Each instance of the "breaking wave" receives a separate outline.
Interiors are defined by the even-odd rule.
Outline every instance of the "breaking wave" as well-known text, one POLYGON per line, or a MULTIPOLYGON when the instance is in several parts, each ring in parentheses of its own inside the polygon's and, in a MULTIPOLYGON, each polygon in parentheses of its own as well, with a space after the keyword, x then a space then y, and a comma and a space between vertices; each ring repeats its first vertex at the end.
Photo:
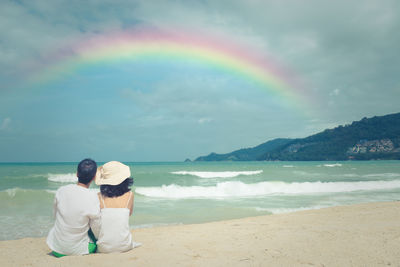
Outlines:
POLYGON ((47 176, 49 181, 56 182, 64 183, 68 183, 77 182, 78 180, 78 179, 75 173, 58 174, 54 174, 48 173, 47 176))
POLYGON ((326 208, 331 206, 325 205, 317 205, 315 206, 306 207, 292 208, 265 208, 255 207, 255 210, 261 212, 268 212, 274 214, 290 213, 299 211, 312 210, 326 208))
POLYGON ((139 194, 144 196, 158 198, 180 199, 185 198, 216 198, 243 197, 277 195, 313 194, 350 192, 357 191, 368 191, 400 188, 400 180, 395 180, 391 181, 372 181, 350 182, 304 182, 300 183, 270 182, 262 182, 250 184, 246 184, 242 182, 236 181, 221 182, 213 186, 182 186, 174 184, 168 185, 164 185, 160 187, 137 187, 135 191, 139 194))
POLYGON ((263 170, 257 170, 255 171, 231 171, 211 172, 191 171, 181 171, 171 172, 171 174, 184 175, 190 175, 195 176, 201 178, 231 178, 236 177, 242 175, 246 175, 246 176, 259 174, 263 172, 263 170))
POLYGON ((0 191, 0 199, 4 200, 5 199, 9 199, 22 198, 27 200, 32 201, 32 199, 36 200, 45 197, 49 196, 50 193, 52 195, 56 192, 52 190, 42 190, 28 189, 24 189, 16 187, 17 188, 11 188, 0 191))
POLYGON ((334 163, 336 164, 325 164, 322 166, 329 167, 340 167, 343 165, 339 163, 334 163))

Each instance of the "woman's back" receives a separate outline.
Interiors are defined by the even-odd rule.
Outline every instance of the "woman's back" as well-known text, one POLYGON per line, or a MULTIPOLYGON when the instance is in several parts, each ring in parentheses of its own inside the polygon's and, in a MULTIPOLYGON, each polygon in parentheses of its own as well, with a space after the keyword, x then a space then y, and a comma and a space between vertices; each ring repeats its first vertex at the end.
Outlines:
POLYGON ((121 196, 110 198, 99 195, 101 212, 101 229, 97 243, 99 252, 111 253, 112 252, 122 252, 127 251, 133 248, 132 237, 129 226, 129 218, 132 211, 133 201, 133 193, 130 191, 121 196))

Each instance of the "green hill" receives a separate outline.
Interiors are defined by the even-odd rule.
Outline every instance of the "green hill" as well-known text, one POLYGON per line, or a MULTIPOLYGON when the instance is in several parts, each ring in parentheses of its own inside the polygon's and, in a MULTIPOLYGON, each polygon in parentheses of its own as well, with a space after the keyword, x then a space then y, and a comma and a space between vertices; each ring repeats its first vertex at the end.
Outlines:
POLYGON ((242 149, 226 154, 220 154, 212 153, 207 156, 197 158, 196 161, 220 161, 225 160, 238 161, 265 160, 269 161, 274 160, 292 161, 349 160, 390 159, 400 159, 400 113, 381 116, 376 116, 372 118, 363 118, 363 119, 344 126, 341 125, 333 129, 328 129, 322 132, 305 138, 297 139, 275 139, 262 144, 253 148, 242 149))
POLYGON ((253 148, 246 148, 234 151, 230 153, 224 154, 220 154, 212 153, 207 156, 198 157, 195 161, 254 161, 258 160, 264 156, 265 156, 265 153, 272 151, 277 148, 287 144, 294 139, 275 139, 264 143, 253 148))

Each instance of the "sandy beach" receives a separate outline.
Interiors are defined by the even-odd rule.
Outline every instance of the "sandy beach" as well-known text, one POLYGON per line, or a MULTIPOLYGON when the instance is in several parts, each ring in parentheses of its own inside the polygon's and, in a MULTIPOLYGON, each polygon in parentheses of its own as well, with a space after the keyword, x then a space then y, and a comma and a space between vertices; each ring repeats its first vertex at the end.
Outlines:
POLYGON ((70 256, 57 259, 50 255, 44 238, 29 238, 0 242, 0 266, 117 266, 177 266, 387 266, 400 266, 400 202, 390 202, 388 203, 373 203, 305 211, 201 224, 160 227, 134 230, 134 240, 144 244, 140 247, 126 253, 116 254, 100 254, 80 256, 70 256))

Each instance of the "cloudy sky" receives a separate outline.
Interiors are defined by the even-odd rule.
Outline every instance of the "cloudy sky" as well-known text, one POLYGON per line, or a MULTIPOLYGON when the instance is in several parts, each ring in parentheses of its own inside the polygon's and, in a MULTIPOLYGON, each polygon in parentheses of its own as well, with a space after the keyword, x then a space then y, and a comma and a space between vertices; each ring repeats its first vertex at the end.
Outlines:
POLYGON ((399 112, 400 86, 400 34, 400 1, 350 1, 260 1, 212 0, 130 1, 126 0, 66 1, 59 0, 13 1, 1 0, 0 8, 0 161, 78 161, 84 157, 91 157, 99 161, 117 160, 126 161, 180 161, 213 152, 224 153, 244 147, 250 147, 278 137, 302 137, 365 117, 399 112), (66 75, 54 68, 56 79, 39 83, 32 82, 32 75, 53 67, 49 62, 57 62, 57 56, 75 54, 74 45, 95 38, 111 38, 112 34, 133 31, 139 29, 160 29, 189 33, 200 38, 213 36, 269 60, 301 81, 303 98, 313 100, 303 102, 300 109, 292 102, 255 83, 232 73, 197 62, 168 59, 109 61, 87 68, 76 68, 66 75))

